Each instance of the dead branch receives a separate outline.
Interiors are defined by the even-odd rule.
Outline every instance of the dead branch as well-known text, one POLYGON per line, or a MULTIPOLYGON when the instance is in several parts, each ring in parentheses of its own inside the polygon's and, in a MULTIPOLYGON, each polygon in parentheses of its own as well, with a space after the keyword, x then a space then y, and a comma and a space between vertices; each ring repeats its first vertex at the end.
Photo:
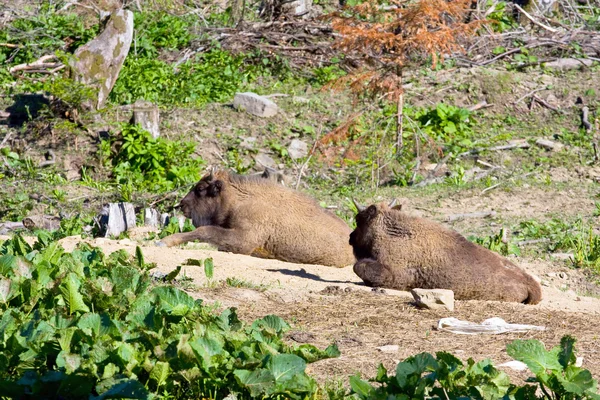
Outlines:
POLYGON ((0 148, 2 148, 8 140, 12 134, 13 133, 9 131, 5 136, 0 144, 0 148))
POLYGON ((528 13, 519 6, 518 4, 514 3, 513 6, 523 15, 533 23, 538 26, 552 33, 555 33, 559 31, 542 23, 538 21, 534 18, 528 13))
POLYGON ((322 132, 322 126, 321 126, 310 151, 307 158, 300 168, 295 186, 295 190, 298 190, 305 169, 313 155, 319 142, 320 137, 322 132))
POLYGON ((0 43, 0 46, 4 47, 13 48, 20 48, 21 46, 15 44, 7 43, 0 43))
POLYGON ((9 71, 12 74, 19 71, 32 72, 41 72, 37 70, 44 70, 48 68, 54 69, 64 67, 63 63, 57 62, 50 63, 46 61, 53 59, 57 59, 55 55, 46 55, 41 57, 37 60, 31 63, 20 64, 10 68, 9 71))
POLYGON ((473 155, 478 154, 483 151, 499 151, 512 149, 519 148, 529 148, 530 144, 525 140, 516 140, 511 143, 507 145, 496 146, 488 148, 480 148, 474 149, 461 153, 456 156, 457 159, 463 156, 468 155, 473 155))
POLYGON ((493 104, 488 104, 487 101, 484 100, 484 101, 478 103, 474 105, 469 107, 468 110, 472 112, 476 111, 480 109, 492 107, 495 105, 493 104))
POLYGON ((497 213, 494 211, 479 211, 481 212, 477 212, 458 214, 452 214, 447 216, 445 220, 447 222, 452 222, 468 218, 480 218, 495 217, 497 213))
POLYGON ((563 113, 563 111, 552 105, 548 103, 544 100, 535 95, 533 95, 532 98, 534 100, 541 105, 551 110, 559 113, 563 113))
POLYGON ((485 189, 481 191, 480 195, 482 195, 498 187, 503 183, 501 182, 500 182, 496 184, 486 188, 485 189))
POLYGON ((545 90, 546 90, 545 86, 544 88, 539 88, 531 91, 525 95, 524 95, 512 103, 516 105, 525 99, 531 96, 540 91, 545 90))
POLYGON ((47 160, 39 163, 38 167, 41 168, 53 165, 55 164, 55 154, 52 150, 48 150, 48 151, 46 154, 48 158, 47 160))

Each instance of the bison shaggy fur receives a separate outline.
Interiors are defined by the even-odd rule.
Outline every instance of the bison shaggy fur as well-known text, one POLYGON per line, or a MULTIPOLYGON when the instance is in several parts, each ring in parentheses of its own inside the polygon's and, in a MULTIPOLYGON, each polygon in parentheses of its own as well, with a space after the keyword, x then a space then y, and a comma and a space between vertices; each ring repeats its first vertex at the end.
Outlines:
POLYGON ((397 207, 391 207, 384 203, 369 206, 358 213, 356 217, 357 228, 351 233, 350 242, 357 260, 354 266, 354 272, 369 286, 408 290, 415 288, 434 289, 449 289, 453 291, 456 299, 492 300, 533 304, 540 303, 542 296, 540 284, 530 275, 505 258, 489 250, 471 242, 455 231, 429 220, 408 215, 397 207))
POLYGON ((221 170, 205 175, 180 202, 180 207, 184 215, 191 219, 196 229, 191 232, 174 234, 164 238, 160 244, 171 246, 194 240, 210 243, 217 246, 219 250, 291 262, 342 267, 353 264, 355 260, 348 239, 351 230, 345 222, 332 213, 322 208, 311 198, 297 191, 285 187, 278 183, 278 178, 273 176, 241 176, 221 170))

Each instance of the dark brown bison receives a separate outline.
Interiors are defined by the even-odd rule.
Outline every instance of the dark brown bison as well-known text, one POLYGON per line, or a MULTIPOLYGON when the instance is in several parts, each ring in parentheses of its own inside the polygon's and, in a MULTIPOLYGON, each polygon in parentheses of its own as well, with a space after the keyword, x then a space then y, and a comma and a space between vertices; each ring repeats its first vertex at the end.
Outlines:
POLYGON ((456 299, 494 300, 538 304, 542 297, 540 284, 531 276, 502 256, 469 241, 460 234, 437 223, 421 218, 407 215, 397 206, 391 206, 383 203, 360 208, 356 218, 357 228, 350 234, 350 241, 357 259, 353 270, 368 286, 392 288, 402 290, 417 288, 431 289, 436 288, 453 290, 456 299))
POLYGON ((344 221, 318 205, 314 200, 303 194, 280 185, 276 176, 242 176, 223 171, 216 171, 203 177, 180 202, 180 207, 184 215, 191 219, 197 229, 191 232, 175 234, 164 238, 158 245, 174 246, 186 242, 196 240, 216 245, 220 250, 266 258, 273 258, 290 262, 317 264, 339 267, 350 265, 355 261, 348 239, 351 230, 344 221))

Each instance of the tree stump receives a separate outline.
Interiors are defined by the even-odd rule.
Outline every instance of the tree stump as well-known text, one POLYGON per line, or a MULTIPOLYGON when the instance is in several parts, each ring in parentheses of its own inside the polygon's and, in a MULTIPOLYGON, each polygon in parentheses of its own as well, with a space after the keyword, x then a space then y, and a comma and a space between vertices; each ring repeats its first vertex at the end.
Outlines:
POLYGON ((131 228, 136 227, 136 218, 134 206, 130 203, 109 203, 103 210, 100 215, 100 224, 104 233, 103 237, 117 236, 131 228))
POLYGON ((142 128, 149 132, 155 140, 160 136, 159 127, 159 110, 157 106, 150 102, 142 100, 137 100, 133 105, 133 114, 131 120, 131 124, 140 124, 142 128))

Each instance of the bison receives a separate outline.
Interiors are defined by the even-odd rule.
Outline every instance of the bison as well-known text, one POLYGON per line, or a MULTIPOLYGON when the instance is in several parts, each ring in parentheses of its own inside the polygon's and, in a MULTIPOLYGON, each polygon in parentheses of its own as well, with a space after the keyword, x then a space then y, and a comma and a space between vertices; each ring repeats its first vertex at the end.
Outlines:
POLYGON ((493 300, 531 304, 540 303, 542 296, 540 284, 530 275, 505 258, 489 250, 471 242, 455 231, 429 220, 408 215, 401 211, 401 206, 389 205, 383 203, 365 207, 357 205, 356 228, 350 235, 350 242, 357 260, 353 268, 355 273, 369 286, 408 290, 415 288, 432 289, 436 288, 453 290, 456 299, 493 300))
POLYGON ((158 245, 174 246, 186 242, 196 240, 210 243, 217 246, 219 250, 291 262, 343 267, 355 263, 352 248, 347 242, 351 230, 345 222, 334 214, 320 207, 312 198, 278 183, 278 177, 268 174, 253 176, 242 176, 222 170, 212 172, 203 177, 180 202, 180 207, 184 215, 191 219, 196 229, 191 232, 174 234, 166 237, 158 245))

